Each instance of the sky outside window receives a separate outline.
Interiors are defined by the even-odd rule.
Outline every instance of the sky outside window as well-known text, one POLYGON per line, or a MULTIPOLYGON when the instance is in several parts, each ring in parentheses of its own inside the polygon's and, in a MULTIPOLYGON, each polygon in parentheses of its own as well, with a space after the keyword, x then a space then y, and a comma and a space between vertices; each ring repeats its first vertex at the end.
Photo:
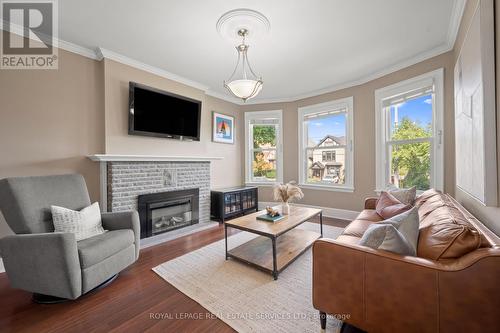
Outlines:
POLYGON ((391 106, 390 109, 391 122, 390 123, 391 128, 391 133, 394 133, 396 125, 400 125, 403 119, 407 119, 426 130, 430 133, 431 126, 432 122, 432 95, 428 94, 402 103, 397 106, 391 106), (396 117, 396 107, 397 109, 397 120, 396 117))
POLYGON ((346 113, 340 113, 323 117, 310 119, 307 124, 309 142, 317 144, 327 135, 332 135, 338 137, 342 137, 346 135, 346 113))

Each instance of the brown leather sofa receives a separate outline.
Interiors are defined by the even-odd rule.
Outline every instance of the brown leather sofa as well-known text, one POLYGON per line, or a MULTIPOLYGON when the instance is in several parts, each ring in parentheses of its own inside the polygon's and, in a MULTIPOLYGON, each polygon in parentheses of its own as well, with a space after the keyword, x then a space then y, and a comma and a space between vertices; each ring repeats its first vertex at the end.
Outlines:
POLYGON ((423 193, 416 201, 420 220, 420 230, 417 257, 399 255, 358 245, 359 240, 368 226, 383 219, 375 212, 377 198, 368 198, 365 203, 365 208, 337 239, 320 239, 313 244, 313 306, 320 311, 322 327, 326 322, 325 313, 341 319, 346 323, 368 332, 500 332, 500 238, 493 233, 448 195, 432 190, 423 193))

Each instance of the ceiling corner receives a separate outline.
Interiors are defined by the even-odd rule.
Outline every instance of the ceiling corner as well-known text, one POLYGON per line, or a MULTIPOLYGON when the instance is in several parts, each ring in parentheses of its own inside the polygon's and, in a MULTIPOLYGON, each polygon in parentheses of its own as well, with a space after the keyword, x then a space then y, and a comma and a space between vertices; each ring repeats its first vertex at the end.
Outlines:
POLYGON ((454 46, 457 37, 465 7, 467 0, 457 0, 453 2, 453 7, 451 15, 450 24, 448 29, 447 40, 447 45, 450 51, 454 46))

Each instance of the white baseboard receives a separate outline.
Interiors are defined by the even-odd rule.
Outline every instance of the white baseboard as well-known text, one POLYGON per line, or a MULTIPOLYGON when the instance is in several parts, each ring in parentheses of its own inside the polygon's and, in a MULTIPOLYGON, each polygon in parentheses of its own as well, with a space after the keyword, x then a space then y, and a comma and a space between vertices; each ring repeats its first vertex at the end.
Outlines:
POLYGON ((5 271, 5 270, 2 259, 0 257, 0 273, 6 272, 5 271))
MULTIPOLYGON (((333 218, 352 221, 358 216, 360 212, 356 211, 340 209, 327 207, 323 207, 311 205, 292 203, 291 205, 303 207, 308 207, 321 209, 323 212, 323 216, 333 218)), ((267 206, 275 206, 280 204, 276 202, 259 202, 259 209, 263 209, 267 206)))

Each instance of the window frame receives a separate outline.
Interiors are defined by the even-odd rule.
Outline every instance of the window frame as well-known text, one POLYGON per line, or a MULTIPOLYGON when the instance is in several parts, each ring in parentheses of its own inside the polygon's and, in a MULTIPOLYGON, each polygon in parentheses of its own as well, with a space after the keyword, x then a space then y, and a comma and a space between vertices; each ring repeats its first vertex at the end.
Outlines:
POLYGON ((434 188, 442 191, 444 188, 444 145, 443 141, 444 135, 443 121, 444 111, 444 69, 441 68, 436 70, 375 90, 375 109, 376 127, 375 131, 376 141, 376 185, 375 192, 380 192, 385 190, 390 181, 389 173, 390 171, 389 145, 394 145, 408 143, 427 142, 431 142, 431 153, 430 188, 434 188), (393 140, 390 136, 390 112, 386 112, 386 107, 383 106, 385 100, 392 99, 400 95, 423 88, 428 86, 433 86, 432 137, 407 140, 393 140))
POLYGON ((351 96, 344 98, 338 99, 323 103, 301 107, 298 108, 298 127, 299 149, 298 153, 299 173, 299 185, 304 188, 343 192, 354 192, 354 121, 353 117, 354 109, 354 98, 351 96), (341 185, 337 184, 315 183, 311 183, 307 182, 307 153, 308 147, 306 142, 307 138, 305 135, 305 124, 304 117, 309 114, 325 112, 346 108, 346 134, 345 157, 345 183, 341 185))
POLYGON ((245 147, 244 151, 245 157, 245 184, 253 186, 271 186, 277 182, 282 183, 283 179, 283 125, 282 110, 272 110, 268 111, 253 111, 245 112, 244 116, 245 140, 245 147), (253 146, 253 135, 251 141, 250 138, 251 135, 250 130, 251 120, 268 119, 273 118, 278 120, 277 124, 276 147, 276 180, 268 181, 253 181, 252 170, 253 154, 255 150, 253 146))

